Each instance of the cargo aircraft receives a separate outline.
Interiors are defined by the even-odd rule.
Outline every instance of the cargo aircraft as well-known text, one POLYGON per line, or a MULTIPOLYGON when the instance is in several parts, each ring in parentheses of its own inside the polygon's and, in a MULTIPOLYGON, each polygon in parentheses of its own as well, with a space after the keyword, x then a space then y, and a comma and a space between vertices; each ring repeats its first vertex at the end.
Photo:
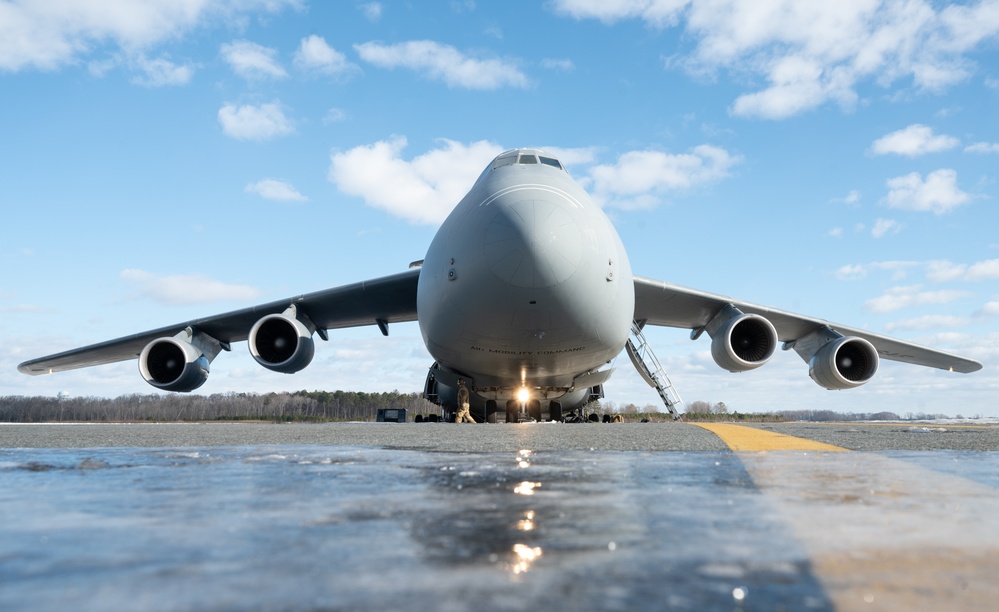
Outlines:
POLYGON ((18 367, 22 373, 36 375, 135 359, 142 377, 159 390, 190 392, 206 382, 211 361, 236 342, 247 340, 250 353, 262 367, 289 374, 307 367, 315 354, 315 336, 328 341, 330 330, 371 324, 387 335, 392 324, 417 321, 432 359, 423 395, 441 406, 445 418, 457 411, 456 389, 461 378, 470 390, 471 410, 478 421, 534 419, 562 420, 602 394, 603 385, 611 374, 610 362, 627 346, 635 364, 641 367, 629 339, 645 325, 687 328, 695 340, 706 332, 714 361, 723 369, 738 373, 765 365, 778 347, 799 353, 815 383, 832 390, 855 388, 875 377, 880 358, 964 373, 980 370, 978 362, 922 346, 818 319, 633 275, 626 250, 609 219, 555 157, 536 149, 515 149, 496 156, 441 225, 422 260, 404 272, 173 325, 28 361, 18 367))

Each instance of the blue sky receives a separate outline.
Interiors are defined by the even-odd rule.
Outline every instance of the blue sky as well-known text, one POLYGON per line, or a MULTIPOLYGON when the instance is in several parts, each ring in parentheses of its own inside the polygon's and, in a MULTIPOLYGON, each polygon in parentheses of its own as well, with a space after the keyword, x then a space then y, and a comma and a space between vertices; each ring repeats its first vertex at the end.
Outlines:
MULTIPOLYGON (((878 378, 857 391, 827 392, 813 383, 797 354, 780 353, 760 371, 730 375, 712 363, 707 338, 691 343, 685 330, 652 330, 653 347, 685 400, 723 401, 734 410, 821 409, 999 415, 999 230, 999 110, 999 3, 710 1, 564 0, 539 3, 414 3, 199 0, 0 2, 0 395, 111 395, 155 392, 140 379, 134 362, 43 377, 26 377, 14 369, 25 359, 244 306, 401 271, 424 254, 439 223, 495 153, 513 147, 544 147, 557 153, 613 219, 628 249, 634 273, 865 328, 982 360, 983 372, 961 375, 883 362, 878 378)), ((243 344, 217 358, 202 393, 311 389, 420 390, 430 362, 416 324, 394 326, 387 340, 374 327, 335 333, 306 371, 284 376, 257 367, 243 344)), ((622 356, 606 389, 609 402, 645 405, 659 401, 622 356)))

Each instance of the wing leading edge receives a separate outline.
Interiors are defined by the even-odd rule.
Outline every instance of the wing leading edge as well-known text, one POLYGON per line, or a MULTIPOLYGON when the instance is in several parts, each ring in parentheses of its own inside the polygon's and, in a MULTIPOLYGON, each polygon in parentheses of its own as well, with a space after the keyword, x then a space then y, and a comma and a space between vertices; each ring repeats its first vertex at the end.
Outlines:
POLYGON ((205 318, 197 319, 24 362, 17 367, 24 374, 37 375, 123 361, 136 358, 147 344, 158 338, 173 336, 189 328, 210 336, 224 345, 246 340, 253 325, 264 316, 283 312, 292 304, 307 314, 320 330, 375 325, 384 326, 390 323, 413 321, 417 320, 416 296, 420 269, 413 269, 402 273, 289 298, 205 318))
POLYGON ((634 280, 635 288, 635 319, 648 324, 696 330, 707 326, 719 311, 729 304, 745 313, 763 316, 773 324, 779 340, 785 343, 792 343, 824 328, 829 328, 845 336, 859 337, 870 342, 884 359, 964 373, 976 372, 983 367, 979 362, 915 344, 823 320, 751 303, 734 300, 728 297, 687 288, 652 279, 635 276, 634 280))

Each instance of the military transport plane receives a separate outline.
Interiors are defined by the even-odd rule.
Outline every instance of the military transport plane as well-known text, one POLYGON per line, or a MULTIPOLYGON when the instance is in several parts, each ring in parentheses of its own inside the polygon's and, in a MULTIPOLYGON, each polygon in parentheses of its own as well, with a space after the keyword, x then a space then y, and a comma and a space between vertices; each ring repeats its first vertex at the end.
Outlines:
POLYGON ((826 389, 848 389, 868 383, 877 372, 880 358, 966 373, 982 368, 976 361, 857 329, 634 275, 626 251, 612 223, 554 157, 534 148, 504 151, 490 163, 440 227, 423 259, 405 272, 182 323, 25 362, 17 369, 35 375, 138 358, 140 376, 159 390, 189 392, 205 384, 213 358, 243 339, 259 365, 281 373, 294 373, 308 366, 315 352, 314 336, 327 340, 331 329, 375 325, 387 336, 390 324, 418 321, 427 349, 435 361, 429 370, 423 395, 442 406, 446 416, 455 414, 459 378, 470 388, 472 415, 493 422, 504 409, 507 422, 523 418, 562 420, 567 413, 602 395, 602 386, 612 373, 609 364, 626 346, 635 326, 656 325, 690 329, 692 339, 708 334, 713 358, 721 368, 738 373, 766 364, 780 341, 784 350, 794 349, 808 365, 810 378, 826 389))

